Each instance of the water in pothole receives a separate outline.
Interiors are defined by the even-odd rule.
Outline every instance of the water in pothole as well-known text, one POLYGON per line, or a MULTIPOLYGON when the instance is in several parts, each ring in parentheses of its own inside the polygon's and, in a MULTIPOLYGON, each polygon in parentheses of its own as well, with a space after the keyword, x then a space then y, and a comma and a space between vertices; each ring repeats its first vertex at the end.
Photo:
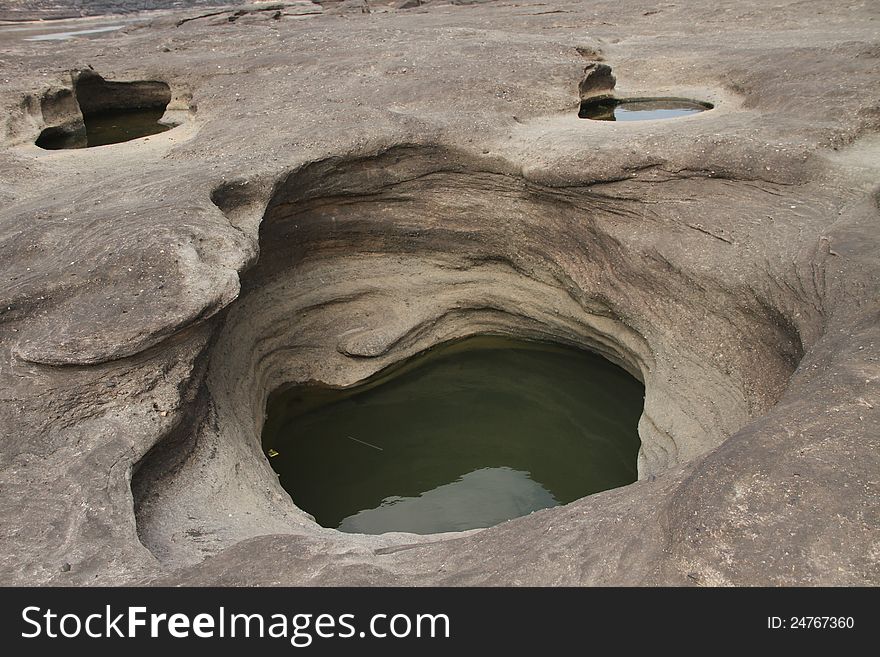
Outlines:
POLYGON ((36 141, 36 145, 47 150, 71 149, 93 147, 123 142, 142 137, 157 134, 168 130, 174 126, 158 123, 164 113, 164 108, 155 108, 151 109, 129 110, 96 114, 84 117, 85 130, 75 133, 65 132, 55 128, 47 128, 36 141))
POLYGON ((503 521, 636 481, 639 443, 637 424, 643 407, 644 387, 620 367, 590 352, 552 344, 493 337, 477 337, 434 348, 349 389, 337 389, 313 385, 282 388, 270 397, 262 440, 265 451, 282 484, 297 505, 314 516, 320 525, 348 532, 375 534, 393 530, 424 534, 492 526, 503 521))
POLYGON ((585 101, 580 108, 579 117, 593 120, 612 121, 636 121, 666 119, 682 117, 712 109, 712 104, 698 101, 668 98, 670 99, 608 99, 596 101, 585 101))

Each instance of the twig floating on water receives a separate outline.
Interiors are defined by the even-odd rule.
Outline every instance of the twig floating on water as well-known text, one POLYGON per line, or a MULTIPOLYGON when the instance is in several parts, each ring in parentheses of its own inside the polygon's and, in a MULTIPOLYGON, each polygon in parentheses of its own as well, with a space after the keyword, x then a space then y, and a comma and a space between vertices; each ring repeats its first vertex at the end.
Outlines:
POLYGON ((383 448, 377 446, 367 442, 358 439, 351 436, 347 437, 352 440, 362 444, 373 448, 380 451, 384 451, 383 448))

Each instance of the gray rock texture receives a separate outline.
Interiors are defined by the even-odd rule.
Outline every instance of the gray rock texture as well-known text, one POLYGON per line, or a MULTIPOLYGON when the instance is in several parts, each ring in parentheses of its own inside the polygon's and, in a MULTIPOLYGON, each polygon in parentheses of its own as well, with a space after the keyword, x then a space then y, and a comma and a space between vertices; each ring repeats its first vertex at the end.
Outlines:
MULTIPOLYGON (((585 66, 583 77, 579 85, 579 94, 581 101, 594 100, 613 97, 613 93, 616 82, 616 80, 612 72, 612 68, 606 64, 595 62, 591 62, 585 66)), ((581 51, 580 55, 585 56, 585 52, 581 51)))
POLYGON ((165 12, 92 40, 29 42, 0 30, 0 513, 0 584, 465 585, 879 585, 878 480, 880 476, 880 196, 880 40, 877 3, 767 3, 755 1, 597 2, 431 3, 405 10, 370 1, 368 13, 329 3, 165 12), (459 534, 361 536, 320 528, 281 488, 259 446, 266 396, 281 383, 313 380, 345 386, 440 342, 478 332, 548 339, 597 350, 646 383, 638 482, 486 529, 459 534), (89 69, 111 82, 165 82, 170 90, 167 112, 181 126, 140 140, 89 149, 44 151, 32 143, 42 130, 80 116, 73 80, 89 69), (683 97, 714 103, 713 110, 671 121, 612 123, 577 118, 584 70, 600 60, 614 71, 616 97, 683 97))
POLYGON ((210 7, 235 4, 222 0, 3 0, 0 10, 0 20, 13 21, 52 20, 111 14, 127 14, 135 12, 168 9, 178 9, 188 7, 210 7))

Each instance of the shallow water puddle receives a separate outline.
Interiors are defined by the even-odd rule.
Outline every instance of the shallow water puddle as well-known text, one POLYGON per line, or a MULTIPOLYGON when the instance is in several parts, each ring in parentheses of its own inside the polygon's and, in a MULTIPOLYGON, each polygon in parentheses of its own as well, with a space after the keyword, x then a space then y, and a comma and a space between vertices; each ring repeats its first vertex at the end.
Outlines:
POLYGON ((602 101, 584 102, 581 106, 579 117, 593 120, 612 121, 637 121, 671 119, 690 115, 712 109, 712 104, 684 99, 607 99, 602 101))
POLYGON ((109 26, 99 27, 88 29, 79 30, 56 32, 36 35, 24 38, 25 41, 62 41, 84 36, 91 36, 119 30, 125 27, 125 25, 113 25, 109 26))
POLYGON ((164 108, 155 109, 117 111, 91 115, 84 118, 85 132, 70 133, 51 128, 45 129, 36 142, 37 146, 50 150, 93 147, 123 142, 142 137, 160 133, 169 130, 172 126, 158 123, 164 113, 164 108))
POLYGON ((353 388, 342 390, 313 385, 290 387, 271 395, 262 446, 292 500, 324 526, 357 533, 404 531, 424 534, 484 527, 635 481, 639 440, 636 427, 643 407, 644 386, 623 370, 593 353, 563 346, 493 337, 479 337, 438 346, 353 388))

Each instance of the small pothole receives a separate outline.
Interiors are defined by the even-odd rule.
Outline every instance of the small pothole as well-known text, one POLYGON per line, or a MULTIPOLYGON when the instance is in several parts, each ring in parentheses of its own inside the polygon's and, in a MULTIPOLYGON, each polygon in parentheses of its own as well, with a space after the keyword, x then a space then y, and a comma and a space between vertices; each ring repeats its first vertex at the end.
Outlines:
POLYGON ((541 509, 571 502, 590 494, 631 483, 637 479, 636 461, 640 443, 637 427, 644 403, 644 386, 624 370, 594 353, 560 345, 483 336, 441 345, 348 389, 305 384, 280 390, 270 397, 262 438, 264 451, 294 502, 324 526, 348 532, 375 534, 398 530, 423 534, 486 527, 541 509))
POLYGON ((38 147, 49 150, 88 148, 124 142, 160 133, 176 126, 162 120, 172 96, 169 85, 159 81, 108 81, 92 71, 83 71, 77 75, 72 90, 45 95, 40 102, 43 119, 49 124, 40 134, 35 142, 38 147))
POLYGON ((707 102, 677 98, 636 98, 628 99, 603 98, 584 100, 581 104, 578 118, 606 121, 638 121, 671 119, 690 115, 713 109, 713 104, 707 102))

